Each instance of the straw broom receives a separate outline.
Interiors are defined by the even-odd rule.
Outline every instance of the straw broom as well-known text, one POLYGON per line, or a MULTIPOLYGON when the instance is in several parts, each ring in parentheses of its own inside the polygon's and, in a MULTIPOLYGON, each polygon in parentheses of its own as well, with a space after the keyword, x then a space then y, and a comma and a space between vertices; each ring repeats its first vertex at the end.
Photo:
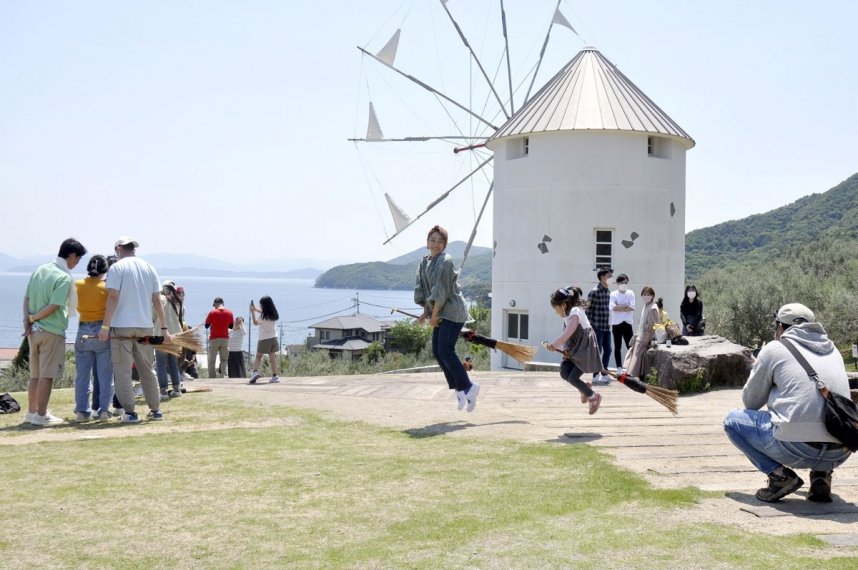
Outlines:
MULTIPOLYGON (((181 355, 183 348, 177 344, 167 343, 163 343, 163 337, 157 336, 145 336, 141 337, 123 336, 111 336, 110 339, 123 340, 134 340, 142 344, 152 345, 156 350, 177 356, 181 355)), ((93 339, 98 339, 97 335, 82 335, 82 340, 93 339)))
POLYGON ((666 408, 674 416, 678 416, 678 392, 658 386, 648 384, 633 376, 623 373, 618 376, 614 373, 607 371, 602 371, 607 373, 629 388, 639 393, 645 394, 666 408))
MULTIPOLYGON (((460 334, 464 339, 472 343, 499 350, 522 363, 531 362, 536 352, 536 348, 526 345, 522 345, 494 339, 477 334, 474 330, 463 329, 460 334)), ((391 314, 396 312, 419 320, 420 316, 403 311, 397 308, 392 308, 391 314)))
MULTIPOLYGON (((164 343, 164 337, 158 336, 131 337, 129 336, 112 336, 109 338, 120 340, 136 340, 141 343, 153 345, 156 350, 177 356, 182 354, 182 351, 186 349, 195 352, 204 352, 205 348, 204 343, 198 334, 199 324, 197 326, 182 332, 171 335, 171 343, 164 343)), ((97 338, 96 336, 85 335, 81 338, 97 338)))

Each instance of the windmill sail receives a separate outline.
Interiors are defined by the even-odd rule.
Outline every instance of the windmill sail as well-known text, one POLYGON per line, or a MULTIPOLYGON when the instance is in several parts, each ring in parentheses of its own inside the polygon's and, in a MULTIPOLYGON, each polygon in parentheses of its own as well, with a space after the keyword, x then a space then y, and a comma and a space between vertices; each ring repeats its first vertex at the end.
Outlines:
POLYGON ((557 24, 568 28, 577 35, 579 34, 577 32, 560 11, 558 6, 555 11, 555 13, 552 20, 552 24, 557 24))
POLYGON ((384 194, 393 218, 397 233, 401 231, 411 223, 411 219, 392 199, 388 193, 384 194))
POLYGON ((401 30, 399 28, 385 45, 376 55, 376 57, 388 65, 393 66, 397 50, 401 30))
POLYGON ((373 103, 369 102, 369 117, 366 138, 367 141, 377 141, 384 138, 384 136, 375 113, 373 103))

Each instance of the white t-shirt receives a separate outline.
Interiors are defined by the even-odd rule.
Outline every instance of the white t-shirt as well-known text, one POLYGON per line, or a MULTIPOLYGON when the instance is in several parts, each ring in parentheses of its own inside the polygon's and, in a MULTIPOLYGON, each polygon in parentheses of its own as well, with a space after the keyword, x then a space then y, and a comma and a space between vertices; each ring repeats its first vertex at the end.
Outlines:
POLYGON ((259 335, 258 340, 264 340, 277 337, 276 329, 276 325, 277 321, 273 321, 262 318, 258 319, 259 327, 259 335))
POLYGON ((624 294, 617 290, 611 292, 609 301, 610 319, 611 326, 625 322, 633 325, 633 320, 635 304, 635 295, 633 291, 627 290, 624 294), (634 310, 630 311, 615 311, 614 308, 619 305, 628 305, 634 310))
POLYGON ((229 332, 228 349, 229 352, 239 352, 243 351, 244 340, 246 335, 246 331, 242 325, 242 328, 235 327, 229 332))
POLYGON ((579 307, 572 308, 567 316, 563 318, 563 334, 550 344, 555 348, 562 351, 563 346, 574 333, 574 330, 570 330, 572 317, 577 317, 578 321, 578 325, 577 326, 584 330, 589 330, 591 327, 590 323, 583 308, 579 307))
POLYGON ((133 256, 121 259, 110 268, 107 275, 106 289, 119 291, 119 298, 110 323, 110 327, 152 328, 153 318, 153 296, 161 291, 160 280, 154 268, 141 258, 133 256))

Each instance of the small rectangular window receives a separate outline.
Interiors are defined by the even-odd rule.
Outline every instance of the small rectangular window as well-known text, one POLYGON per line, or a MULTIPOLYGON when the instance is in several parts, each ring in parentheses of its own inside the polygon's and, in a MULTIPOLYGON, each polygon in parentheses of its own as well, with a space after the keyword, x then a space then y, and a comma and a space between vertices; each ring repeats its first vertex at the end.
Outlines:
POLYGON ((650 136, 647 139, 647 153, 649 157, 668 159, 670 158, 671 148, 670 140, 664 137, 650 136))
POLYGON ((528 314, 520 314, 519 327, 519 338, 522 340, 526 340, 530 337, 528 336, 529 330, 529 318, 528 314))
POLYGON ((612 240, 613 230, 600 229, 594 228, 595 242, 594 252, 595 256, 594 264, 595 268, 612 268, 612 253, 613 249, 612 240))
POLYGON ((519 313, 508 313, 508 323, 507 336, 510 338, 518 338, 519 332, 519 328, 518 326, 519 322, 519 313))
POLYGON ((521 138, 516 138, 509 141, 506 146, 507 150, 507 159, 509 160, 516 159, 528 156, 529 152, 529 137, 519 137, 521 138))

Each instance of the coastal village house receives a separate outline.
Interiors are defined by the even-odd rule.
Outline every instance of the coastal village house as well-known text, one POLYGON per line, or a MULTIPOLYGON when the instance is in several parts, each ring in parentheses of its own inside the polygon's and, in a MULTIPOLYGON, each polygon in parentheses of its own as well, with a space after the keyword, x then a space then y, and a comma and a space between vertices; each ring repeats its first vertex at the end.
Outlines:
POLYGON ((331 318, 311 326, 315 331, 314 336, 309 338, 309 349, 314 350, 327 350, 331 358, 341 358, 347 361, 354 361, 360 358, 364 351, 374 342, 384 344, 387 325, 369 317, 358 314, 353 316, 340 316, 331 318))

